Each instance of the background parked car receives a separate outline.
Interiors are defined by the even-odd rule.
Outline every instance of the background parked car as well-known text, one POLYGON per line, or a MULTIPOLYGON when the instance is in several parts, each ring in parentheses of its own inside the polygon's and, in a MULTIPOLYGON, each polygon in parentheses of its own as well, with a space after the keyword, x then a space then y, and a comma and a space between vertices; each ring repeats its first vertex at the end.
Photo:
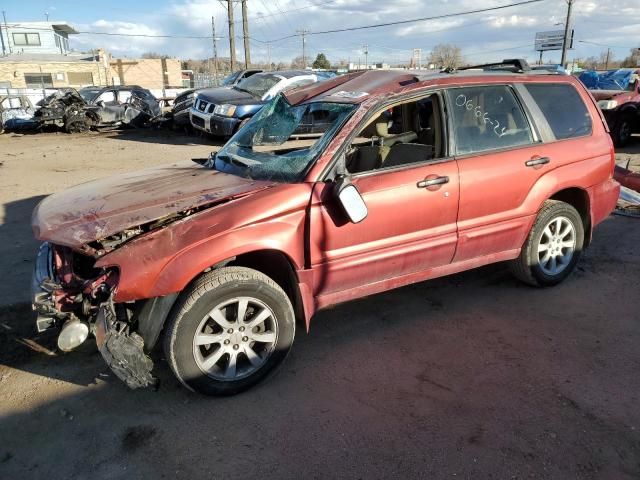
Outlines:
POLYGON ((263 70, 257 69, 251 70, 243 70, 231 73, 222 79, 221 86, 225 86, 230 87, 239 83, 243 80, 252 76, 255 74, 263 72, 263 70))
POLYGON ((178 95, 175 99, 171 110, 174 127, 179 128, 191 127, 189 115, 189 111, 193 104, 195 96, 199 90, 197 89, 189 89, 178 95))
POLYGON ((629 140, 632 134, 640 131, 640 69, 618 69, 605 72, 588 71, 580 75, 580 79, 587 87, 596 100, 606 119, 610 129, 611 136, 616 146, 624 146, 629 140))
POLYGON ((157 117, 161 114, 160 104, 149 90, 136 86, 112 86, 110 87, 87 87, 77 91, 71 88, 62 89, 43 100, 41 107, 35 115, 41 126, 48 125, 55 125, 62 128, 68 132, 82 132, 94 127, 117 126, 123 124, 138 126, 143 126, 151 119, 157 117))
POLYGON ((23 95, 7 95, 5 96, 0 96, 0 134, 7 130, 28 130, 37 128, 37 122, 33 119, 35 110, 29 98, 23 95))
POLYGON ((248 121, 264 104, 278 93, 324 80, 328 77, 314 72, 302 71, 276 71, 256 74, 242 81, 231 88, 222 87, 202 90, 197 93, 193 106, 190 110, 191 124, 197 129, 219 136, 228 137, 234 134, 244 122, 248 121))

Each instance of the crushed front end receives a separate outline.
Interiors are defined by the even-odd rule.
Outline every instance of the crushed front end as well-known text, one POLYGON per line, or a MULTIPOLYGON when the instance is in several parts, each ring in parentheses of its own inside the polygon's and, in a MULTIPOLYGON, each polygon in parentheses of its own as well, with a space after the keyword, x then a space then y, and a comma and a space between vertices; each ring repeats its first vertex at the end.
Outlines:
POLYGON ((132 389, 155 384, 156 380, 151 373, 154 364, 144 351, 145 342, 142 337, 133 330, 140 307, 135 304, 113 304, 112 297, 118 282, 118 271, 114 268, 94 268, 96 258, 77 252, 70 248, 45 242, 39 248, 32 280, 33 308, 37 314, 36 325, 38 332, 53 330, 58 332, 58 348, 63 351, 71 351, 83 343, 90 335, 94 336, 101 354, 114 373, 132 389))

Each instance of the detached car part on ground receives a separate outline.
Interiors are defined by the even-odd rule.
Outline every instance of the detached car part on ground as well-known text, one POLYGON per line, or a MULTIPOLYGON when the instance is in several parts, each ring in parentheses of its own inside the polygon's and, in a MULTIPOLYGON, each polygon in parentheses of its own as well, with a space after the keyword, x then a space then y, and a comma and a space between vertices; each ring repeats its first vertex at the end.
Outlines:
POLYGON ((32 130, 37 128, 38 124, 34 119, 35 110, 29 98, 23 95, 5 95, 0 97, 0 134, 6 131, 17 131, 32 130))
POLYGON ((155 97, 148 90, 133 86, 114 87, 87 87, 79 91, 69 88, 60 90, 43 100, 41 107, 35 114, 35 118, 41 127, 48 125, 54 125, 70 133, 84 132, 92 128, 107 127, 114 127, 122 125, 128 125, 136 127, 143 127, 163 118, 159 104, 155 97))
POLYGON ((255 385, 284 360, 292 345, 297 325, 308 330, 313 313, 330 305, 495 262, 508 261, 515 276, 531 286, 548 287, 563 281, 573 270, 594 229, 614 209, 621 188, 613 178, 614 151, 599 110, 584 87, 573 77, 530 73, 473 72, 423 73, 371 71, 350 74, 276 96, 217 153, 206 159, 126 174, 80 185, 42 200, 33 213, 33 231, 44 242, 38 255, 33 284, 38 330, 57 329, 60 349, 71 350, 93 334, 108 365, 132 388, 154 383, 149 353, 161 339, 166 358, 175 375, 187 388, 208 394, 234 394, 255 385), (289 142, 311 114, 323 117, 326 130, 302 141, 289 142))
POLYGON ((323 72, 302 71, 279 71, 258 73, 229 88, 223 87, 201 90, 197 94, 190 110, 190 120, 193 127, 197 129, 216 136, 228 137, 232 135, 270 100, 280 93, 330 78, 323 72))
POLYGON ((622 186, 619 200, 616 209, 616 213, 622 215, 640 218, 640 173, 633 172, 616 164, 614 172, 614 177, 622 186))
POLYGON ((585 72, 581 74, 580 79, 587 87, 596 100, 608 123, 614 144, 621 147, 627 144, 632 134, 640 132, 640 70, 632 69, 619 69, 601 73, 593 72, 585 72))

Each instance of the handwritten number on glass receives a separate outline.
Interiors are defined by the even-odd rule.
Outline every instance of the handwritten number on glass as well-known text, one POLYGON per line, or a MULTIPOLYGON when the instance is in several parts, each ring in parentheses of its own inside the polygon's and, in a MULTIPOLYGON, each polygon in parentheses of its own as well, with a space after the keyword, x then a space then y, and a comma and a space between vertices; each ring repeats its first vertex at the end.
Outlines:
POLYGON ((498 137, 502 137, 506 132, 506 127, 501 128, 500 121, 491 119, 488 112, 483 112, 481 106, 473 106, 473 101, 469 99, 463 94, 460 94, 456 97, 455 102, 456 106, 466 108, 466 110, 471 111, 473 110, 476 118, 482 118, 485 125, 490 125, 494 127, 493 130, 498 137))

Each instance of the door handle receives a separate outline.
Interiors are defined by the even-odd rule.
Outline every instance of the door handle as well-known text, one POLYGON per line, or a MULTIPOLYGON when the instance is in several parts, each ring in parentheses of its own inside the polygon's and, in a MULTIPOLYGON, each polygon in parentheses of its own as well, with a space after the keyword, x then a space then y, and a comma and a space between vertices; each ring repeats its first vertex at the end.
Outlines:
POLYGON ((445 184, 449 182, 449 177, 447 176, 439 176, 437 177, 423 180, 417 183, 417 187, 420 188, 428 188, 428 187, 440 185, 445 184))
POLYGON ((551 161, 549 157, 536 157, 538 158, 533 158, 525 162, 526 167, 533 167, 542 165, 547 164, 551 161))

